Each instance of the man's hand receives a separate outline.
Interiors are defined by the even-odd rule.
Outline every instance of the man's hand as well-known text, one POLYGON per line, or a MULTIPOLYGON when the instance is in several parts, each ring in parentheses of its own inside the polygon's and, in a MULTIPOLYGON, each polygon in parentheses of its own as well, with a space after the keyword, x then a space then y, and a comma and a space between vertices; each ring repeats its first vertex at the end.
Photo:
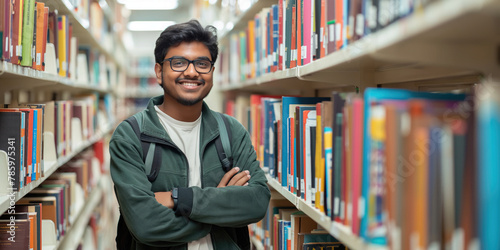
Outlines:
POLYGON ((158 202, 164 206, 169 207, 167 208, 173 209, 174 205, 174 204, 173 200, 171 196, 171 192, 170 191, 168 192, 155 192, 155 198, 158 202))
POLYGON ((244 186, 248 185, 248 181, 251 177, 248 170, 243 171, 240 173, 238 173, 239 169, 239 167, 235 167, 230 170, 224 175, 219 184, 217 187, 236 186, 244 186))

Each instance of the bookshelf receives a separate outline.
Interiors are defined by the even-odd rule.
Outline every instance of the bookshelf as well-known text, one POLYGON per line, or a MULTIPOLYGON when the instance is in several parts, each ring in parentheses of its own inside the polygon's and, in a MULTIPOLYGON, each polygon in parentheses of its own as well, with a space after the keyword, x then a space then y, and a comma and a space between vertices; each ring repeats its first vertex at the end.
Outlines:
MULTIPOLYGON (((91 0, 77 1, 63 0, 49 1, 41 0, 50 11, 56 10, 59 16, 65 15, 72 28, 72 37, 66 37, 67 46, 73 45, 70 38, 76 38, 76 54, 67 55, 72 64, 67 67, 69 74, 65 77, 58 75, 55 55, 58 50, 53 44, 47 43, 47 51, 45 59, 45 72, 11 63, 10 59, 0 58, 0 100, 3 109, 3 104, 29 103, 64 102, 65 107, 59 109, 64 109, 65 123, 53 127, 54 131, 45 130, 39 141, 42 146, 40 158, 45 171, 38 179, 26 184, 17 192, 11 193, 9 184, 4 181, 0 182, 0 214, 6 213, 12 204, 26 197, 61 169, 83 159, 89 148, 102 148, 102 159, 95 155, 85 159, 87 175, 93 172, 95 179, 88 175, 88 185, 96 184, 84 201, 84 193, 90 190, 75 184, 74 192, 77 202, 71 204, 72 212, 67 216, 70 226, 63 237, 56 241, 56 232, 51 232, 50 228, 57 226, 50 220, 43 220, 41 227, 48 230, 42 230, 42 238, 46 244, 43 249, 76 249, 81 242, 81 238, 87 234, 87 226, 98 213, 110 223, 116 223, 110 214, 117 208, 112 205, 113 195, 109 172, 105 148, 110 134, 123 116, 127 115, 127 107, 119 105, 125 97, 117 91, 125 86, 126 62, 126 54, 120 35, 121 31, 112 26, 115 19, 121 18, 121 14, 114 15, 113 11, 119 11, 120 6, 115 6, 117 2, 111 3, 113 7, 103 5, 90 10, 90 5, 99 3, 91 0), (63 153, 57 152, 56 143, 62 144, 54 139, 59 135, 53 135, 64 129, 64 144, 70 144, 63 153), (102 16, 104 22, 98 23, 89 15, 93 11, 93 17, 102 16), (75 107, 81 108, 78 115, 75 107), (87 12, 82 6, 89 7, 87 12), (83 120, 83 111, 87 115, 83 120), (78 57, 85 56, 85 61, 78 57), (86 120, 87 124, 81 124, 86 120)), ((0 178, 7 178, 9 162, 6 152, 0 149, 0 178)), ((113 232, 113 228, 99 225, 99 231, 104 235, 109 235, 108 231, 113 232)), ((101 245, 111 246, 109 239, 100 238, 95 240, 101 245)), ((62 114, 52 112, 52 119, 62 114)), ((26 128, 28 134, 34 134, 26 128)), ((3 126, 1 133, 6 133, 3 126)), ((68 46, 66 51, 70 53, 68 46)))
MULTIPOLYGON (((230 107, 238 111, 245 108, 233 107, 240 97, 247 97, 252 94, 271 95, 288 95, 326 97, 331 97, 332 91, 343 92, 353 92, 357 90, 363 95, 366 88, 372 87, 420 91, 439 92, 469 91, 472 86, 480 86, 485 82, 500 82, 500 69, 498 61, 498 18, 500 18, 500 2, 495 0, 468 1, 464 0, 437 0, 428 2, 427 6, 413 10, 413 12, 370 34, 365 34, 358 40, 321 58, 304 65, 268 73, 262 73, 259 77, 241 79, 240 74, 234 82, 224 75, 220 84, 220 89, 225 95, 230 107)), ((268 185, 297 208, 306 214, 349 248, 356 249, 388 249, 388 246, 369 243, 360 236, 352 233, 352 229, 335 221, 297 196, 268 174, 268 185)), ((229 48, 230 38, 228 34, 246 30, 247 22, 254 19, 267 4, 258 8, 254 4, 236 23, 232 31, 222 33, 222 46, 229 48)), ((453 246, 446 246, 453 249, 463 243, 463 232, 457 231, 453 237, 453 246)), ((228 64, 222 71, 222 75, 238 67, 238 72, 243 71, 246 66, 228 64)), ((466 247, 478 247, 478 238, 466 247)), ((225 60, 231 60, 231 55, 226 55, 225 60)), ((279 4, 283 1, 274 1, 270 4, 279 4)), ((246 112, 237 116, 247 116, 246 112)), ((360 207, 365 207, 365 203, 360 203, 360 207)), ((251 241, 259 241, 253 237, 251 241)), ((358 1, 363 3, 372 1, 358 1)))
MULTIPOLYGON (((405 85, 401 83, 441 79, 441 83, 448 78, 476 79, 483 74, 491 74, 497 76, 500 72, 494 51, 496 51, 495 22, 500 10, 500 2, 492 0, 464 1, 440 0, 427 7, 424 11, 417 11, 410 16, 400 20, 374 33, 368 35, 344 48, 303 66, 265 74, 260 77, 249 79, 243 82, 226 82, 221 84, 221 91, 230 91, 267 92, 272 89, 278 89, 282 90, 295 89, 299 90, 333 88, 348 86, 354 83, 361 88, 381 84, 393 84, 400 87, 416 87, 413 85, 405 85), (450 45, 448 41, 456 41, 457 44, 450 45), (457 55, 457 51, 465 52, 457 55)), ((250 19, 261 9, 256 9, 253 15, 248 14, 250 19)), ((246 23, 249 19, 241 19, 240 23, 246 23)))

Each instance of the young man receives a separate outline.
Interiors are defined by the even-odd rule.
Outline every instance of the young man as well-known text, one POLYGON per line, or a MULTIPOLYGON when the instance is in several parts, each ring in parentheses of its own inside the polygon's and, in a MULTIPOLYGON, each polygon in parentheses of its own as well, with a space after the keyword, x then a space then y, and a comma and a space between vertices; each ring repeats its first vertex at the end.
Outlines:
POLYGON ((261 220, 267 211, 270 195, 265 175, 260 168, 248 133, 239 122, 228 116, 229 128, 232 134, 231 144, 234 168, 225 173, 218 157, 215 140, 220 134, 214 113, 203 101, 212 88, 214 67, 218 52, 216 31, 213 26, 202 27, 198 21, 192 20, 188 22, 171 26, 164 30, 156 41, 155 56, 156 63, 155 68, 157 81, 164 90, 164 95, 152 98, 143 113, 140 140, 156 143, 156 147, 161 147, 162 163, 157 178, 152 183, 148 180, 140 141, 135 134, 131 125, 127 122, 122 122, 115 131, 110 143, 111 165, 111 175, 114 182, 116 195, 124 221, 132 236, 130 249, 250 249, 247 225, 261 220), (176 193, 174 200, 171 193, 176 193))

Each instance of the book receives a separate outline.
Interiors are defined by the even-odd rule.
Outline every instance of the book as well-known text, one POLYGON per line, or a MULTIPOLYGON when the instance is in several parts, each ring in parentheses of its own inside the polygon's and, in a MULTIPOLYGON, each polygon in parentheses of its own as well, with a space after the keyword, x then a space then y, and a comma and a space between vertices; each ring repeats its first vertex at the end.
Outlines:
POLYGON ((3 18, 2 25, 3 25, 2 30, 2 48, 1 46, 2 54, 2 59, 5 61, 10 62, 13 53, 11 49, 12 43, 12 32, 13 28, 12 17, 13 5, 13 1, 3 0, 0 2, 2 5, 2 20, 3 18))
MULTIPOLYGON (((496 190, 500 190, 498 179, 500 167, 498 159, 500 155, 496 149, 498 148, 500 135, 500 116, 499 105, 500 101, 497 95, 489 94, 480 100, 478 104, 477 119, 478 151, 478 179, 480 182, 478 188, 479 194, 478 201, 479 199, 478 210, 479 220, 478 225, 481 248, 486 249, 500 248, 500 244, 495 234, 500 225, 498 222, 498 213, 496 213, 500 207, 500 200, 491 198, 496 196, 496 190)), ((489 80, 484 82, 487 88, 491 89, 491 93, 498 93, 498 82, 493 82, 489 80)))
POLYGON ((11 60, 12 64, 18 65, 22 59, 22 42, 23 14, 24 0, 14 0, 13 3, 12 21, 11 40, 12 51, 11 54, 11 60))
POLYGON ((67 77, 68 66, 67 53, 68 27, 68 20, 66 15, 60 15, 62 16, 57 16, 57 33, 58 42, 56 50, 57 48, 58 54, 57 52, 59 66, 59 70, 58 72, 59 76, 63 77, 67 77))
MULTIPOLYGON (((42 205, 42 219, 52 220, 56 226, 57 227, 58 223, 57 210, 57 202, 55 197, 51 196, 52 197, 24 197, 18 201, 18 204, 33 204, 33 203, 42 205)), ((54 228, 54 229, 55 230, 58 240, 60 236, 60 232, 56 228, 54 228)))
POLYGON ((41 2, 36 2, 35 4, 36 14, 36 18, 35 22, 36 26, 36 36, 35 43, 36 41, 34 64, 34 69, 41 71, 43 70, 44 55, 45 51, 44 52, 44 47, 47 41, 45 32, 46 33, 47 31, 45 23, 45 4, 41 2))
POLYGON ((22 32, 22 43, 21 58, 20 63, 22 66, 26 66, 31 67, 33 62, 32 54, 33 42, 33 38, 35 30, 34 29, 36 17, 35 16, 35 0, 24 0, 23 16, 22 27, 23 25, 22 32))
POLYGON ((27 214, 18 214, 7 219, 0 219, 0 246, 4 249, 21 250, 30 249, 30 222, 29 218, 27 214))
MULTIPOLYGON (((290 159, 290 153, 290 129, 289 118, 291 118, 293 114, 290 113, 290 105, 307 104, 314 104, 324 100, 328 100, 328 98, 304 97, 282 97, 282 116, 281 120, 283 124, 281 129, 282 135, 282 144, 281 142, 282 147, 286 147, 285 150, 282 150, 282 172, 287 174, 290 169, 290 163, 283 159, 290 159)), ((282 174, 282 178, 281 182, 282 186, 287 186, 288 182, 285 178, 290 178, 287 176, 282 174)))
POLYGON ((65 213, 65 202, 64 189, 60 187, 44 188, 40 187, 33 190, 24 197, 54 197, 56 200, 56 218, 57 222, 56 227, 61 236, 65 235, 65 231, 67 220, 66 221, 67 216, 65 213))
POLYGON ((305 192, 305 198, 306 202, 314 207, 315 201, 315 190, 316 186, 315 173, 315 160, 316 134, 316 110, 304 110, 304 117, 306 117, 305 132, 305 143, 304 147, 305 151, 305 157, 304 162, 305 170, 305 174, 304 176, 306 189, 305 192))
POLYGON ((299 238, 299 234, 304 233, 309 233, 318 227, 317 223, 302 211, 298 211, 300 212, 296 212, 291 215, 291 224, 292 234, 291 249, 299 249, 301 246, 298 239, 299 238))
POLYGON ((12 188, 14 190, 19 191, 23 183, 23 168, 25 148, 24 149, 25 131, 25 113, 13 110, 10 112, 0 110, 0 125, 3 129, 3 131, 0 135, 0 150, 5 151, 8 159, 8 176, 6 180, 12 188))
POLYGON ((15 210, 16 213, 27 213, 29 217, 30 223, 30 249, 41 249, 41 225, 42 221, 40 211, 40 204, 33 204, 31 205, 16 205, 15 210))

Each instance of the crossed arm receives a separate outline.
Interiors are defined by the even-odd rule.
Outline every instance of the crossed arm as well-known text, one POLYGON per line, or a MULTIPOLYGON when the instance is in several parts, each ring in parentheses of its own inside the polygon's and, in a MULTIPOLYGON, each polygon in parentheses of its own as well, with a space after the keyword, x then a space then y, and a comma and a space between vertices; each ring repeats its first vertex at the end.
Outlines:
MULTIPOLYGON (((217 188, 220 188, 228 186, 247 186, 251 176, 248 170, 243 171, 238 173, 240 167, 234 167, 226 173, 218 184, 217 188)), ((173 200, 171 196, 171 190, 166 192, 155 192, 155 199, 161 204, 171 209, 175 206, 173 200)))

